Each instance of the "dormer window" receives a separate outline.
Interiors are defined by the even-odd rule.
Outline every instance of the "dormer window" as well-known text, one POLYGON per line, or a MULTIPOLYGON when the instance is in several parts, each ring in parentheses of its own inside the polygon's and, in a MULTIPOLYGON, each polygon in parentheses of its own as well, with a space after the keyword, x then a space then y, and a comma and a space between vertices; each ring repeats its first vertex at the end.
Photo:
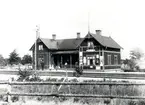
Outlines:
POLYGON ((43 45, 39 45, 39 50, 43 50, 43 45))

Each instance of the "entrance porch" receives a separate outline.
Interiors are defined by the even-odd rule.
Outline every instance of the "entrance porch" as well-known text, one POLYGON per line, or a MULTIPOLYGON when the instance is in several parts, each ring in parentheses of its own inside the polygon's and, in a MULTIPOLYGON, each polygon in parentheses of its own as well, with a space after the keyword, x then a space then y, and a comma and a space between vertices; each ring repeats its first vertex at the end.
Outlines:
POLYGON ((52 60, 52 64, 54 68, 59 68, 57 69, 62 68, 74 68, 77 61, 78 63, 79 61, 79 53, 75 51, 61 51, 53 53, 52 54, 52 58, 51 56, 52 60))

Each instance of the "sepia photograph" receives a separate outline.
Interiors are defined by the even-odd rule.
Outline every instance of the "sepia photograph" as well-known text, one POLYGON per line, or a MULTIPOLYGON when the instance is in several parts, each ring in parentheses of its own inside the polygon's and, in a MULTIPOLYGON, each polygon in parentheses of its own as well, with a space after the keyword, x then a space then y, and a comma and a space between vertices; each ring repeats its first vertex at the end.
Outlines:
POLYGON ((0 77, 0 105, 145 105, 145 36, 145 0, 0 0, 0 77))

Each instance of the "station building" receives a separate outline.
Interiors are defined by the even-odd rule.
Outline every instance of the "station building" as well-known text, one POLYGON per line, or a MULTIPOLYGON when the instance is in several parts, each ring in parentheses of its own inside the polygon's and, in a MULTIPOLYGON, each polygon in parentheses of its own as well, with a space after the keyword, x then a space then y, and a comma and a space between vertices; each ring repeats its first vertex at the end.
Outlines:
MULTIPOLYGON (((104 69, 113 69, 120 68, 121 64, 121 49, 122 47, 115 41, 110 37, 103 36, 101 33, 101 30, 96 30, 96 33, 92 33, 88 32, 86 36, 83 38, 81 38, 80 33, 77 33, 76 35, 77 37, 76 38, 64 39, 56 39, 56 35, 54 34, 52 35, 52 39, 42 38, 39 37, 36 42, 37 49, 36 53, 37 65, 37 69, 40 69, 41 67, 41 63, 43 62, 45 70, 46 69, 55 68, 59 69, 60 68, 74 68, 76 63, 84 69, 93 69, 97 70, 104 69)), ((33 59, 33 64, 36 64, 34 63, 35 55, 35 42, 30 49, 32 51, 33 59)))

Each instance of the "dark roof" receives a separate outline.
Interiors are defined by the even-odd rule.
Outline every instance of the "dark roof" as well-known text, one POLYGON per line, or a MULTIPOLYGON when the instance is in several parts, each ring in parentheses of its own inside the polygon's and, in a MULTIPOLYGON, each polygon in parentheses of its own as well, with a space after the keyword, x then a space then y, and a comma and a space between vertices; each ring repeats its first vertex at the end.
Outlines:
POLYGON ((80 44, 84 38, 78 38, 80 39, 75 38, 73 39, 64 39, 60 41, 61 43, 59 45, 59 49, 76 49, 80 44))
MULTIPOLYGON (((40 38, 41 41, 45 44, 48 49, 76 49, 83 41, 88 35, 90 35, 96 39, 102 46, 114 48, 119 48, 117 49, 123 48, 118 44, 110 37, 108 37, 100 35, 89 33, 88 33, 85 38, 78 38, 80 39, 75 38, 69 39, 63 39, 55 40, 44 38, 40 38)), ((33 45, 30 50, 32 50, 32 47, 35 45, 33 45)))
POLYGON ((93 36, 100 44, 106 47, 117 48, 121 49, 122 47, 110 37, 108 37, 100 35, 89 33, 87 33, 93 36))
POLYGON ((55 40, 44 38, 40 38, 41 41, 45 44, 47 48, 52 49, 76 49, 79 44, 81 43, 84 38, 78 38, 80 39, 75 38, 71 39, 65 39, 55 40))
POLYGON ((41 41, 45 44, 47 48, 52 49, 58 49, 58 41, 57 41, 50 39, 44 38, 40 38, 41 41))

